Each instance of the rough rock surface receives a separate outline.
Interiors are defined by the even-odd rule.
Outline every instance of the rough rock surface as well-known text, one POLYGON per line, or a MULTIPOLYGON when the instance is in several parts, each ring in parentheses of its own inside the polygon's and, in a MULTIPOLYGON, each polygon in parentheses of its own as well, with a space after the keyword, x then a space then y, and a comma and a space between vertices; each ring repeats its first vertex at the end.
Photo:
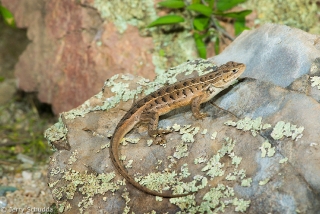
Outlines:
POLYGON ((199 60, 185 63, 157 77, 154 83, 132 76, 116 76, 106 81, 103 91, 90 99, 79 107, 61 115, 60 121, 46 132, 46 136, 58 150, 51 159, 49 170, 50 189, 61 210, 67 213, 90 212, 125 213, 129 212, 142 213, 179 213, 205 213, 223 211, 227 213, 236 213, 241 211, 247 213, 319 213, 320 207, 319 191, 320 187, 319 137, 320 106, 319 102, 320 92, 320 54, 317 36, 284 26, 270 24, 242 34, 231 46, 218 56, 211 60, 220 64, 231 60, 245 63, 248 67, 243 76, 250 77, 241 81, 215 99, 203 106, 202 110, 210 115, 203 120, 194 120, 189 107, 176 110, 160 118, 159 127, 170 127, 174 131, 166 136, 167 142, 166 146, 148 145, 150 139, 144 124, 135 128, 126 136, 126 144, 119 147, 129 174, 138 178, 149 187, 165 191, 168 183, 179 189, 194 190, 195 194, 183 198, 158 200, 156 197, 148 195, 123 182, 123 178, 114 169, 108 154, 108 143, 117 123, 129 108, 136 93, 143 98, 142 88, 149 92, 166 83, 174 83, 176 77, 182 78, 181 72, 192 73, 211 66, 209 61, 199 60))
POLYGON ((105 80, 117 73, 129 72, 149 78, 154 78, 154 68, 150 52, 153 48, 152 39, 148 37, 141 37, 137 28, 129 25, 125 34, 120 33, 111 22, 102 20, 98 11, 89 4, 82 4, 78 1, 63 0, 59 1, 17 0, 3 0, 2 4, 10 10, 14 15, 18 28, 28 28, 28 37, 31 41, 26 50, 22 55, 15 69, 15 74, 18 81, 18 87, 27 92, 38 92, 38 98, 43 102, 52 104, 55 113, 69 110, 77 106, 100 90, 105 80))

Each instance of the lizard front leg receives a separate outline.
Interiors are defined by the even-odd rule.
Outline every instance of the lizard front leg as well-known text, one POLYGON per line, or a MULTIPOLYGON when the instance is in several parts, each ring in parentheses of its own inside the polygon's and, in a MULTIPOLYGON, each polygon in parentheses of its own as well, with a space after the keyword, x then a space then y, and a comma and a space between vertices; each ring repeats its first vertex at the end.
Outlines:
POLYGON ((201 113, 200 110, 200 106, 202 102, 202 101, 205 97, 206 95, 204 94, 193 98, 192 97, 191 104, 191 108, 193 115, 196 119, 202 119, 208 115, 205 113, 201 113))
POLYGON ((162 144, 166 142, 165 137, 164 139, 164 134, 170 133, 172 131, 168 130, 158 129, 159 115, 157 112, 146 112, 141 114, 141 121, 147 121, 148 123, 148 132, 149 136, 154 138, 156 144, 162 144))

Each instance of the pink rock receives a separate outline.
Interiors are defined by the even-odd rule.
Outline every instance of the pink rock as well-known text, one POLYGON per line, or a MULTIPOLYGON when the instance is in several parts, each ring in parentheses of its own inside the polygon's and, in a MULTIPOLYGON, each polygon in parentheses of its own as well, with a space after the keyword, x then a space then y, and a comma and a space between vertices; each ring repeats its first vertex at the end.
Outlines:
POLYGON ((43 102, 52 104, 54 113, 70 110, 84 102, 88 98, 100 91, 105 80, 117 73, 131 73, 149 78, 154 78, 152 61, 150 51, 153 47, 151 38, 141 37, 137 28, 129 26, 123 34, 119 33, 113 24, 107 20, 103 22, 97 11, 92 8, 67 0, 58 1, 14 0, 5 0, 1 3, 13 13, 18 27, 28 28, 28 37, 31 41, 16 66, 15 71, 19 89, 29 92, 38 92, 38 98, 43 102))

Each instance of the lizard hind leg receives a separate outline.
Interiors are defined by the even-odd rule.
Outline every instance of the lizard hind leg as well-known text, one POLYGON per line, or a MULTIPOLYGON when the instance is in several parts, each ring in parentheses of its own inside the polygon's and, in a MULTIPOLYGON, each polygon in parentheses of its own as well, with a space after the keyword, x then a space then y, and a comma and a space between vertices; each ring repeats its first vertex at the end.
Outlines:
POLYGON ((164 137, 164 134, 167 134, 171 132, 172 131, 168 130, 158 129, 159 115, 158 113, 153 111, 154 112, 146 112, 142 114, 141 115, 141 121, 146 122, 148 122, 148 135, 153 138, 156 144, 162 144, 166 143, 166 141, 164 137))

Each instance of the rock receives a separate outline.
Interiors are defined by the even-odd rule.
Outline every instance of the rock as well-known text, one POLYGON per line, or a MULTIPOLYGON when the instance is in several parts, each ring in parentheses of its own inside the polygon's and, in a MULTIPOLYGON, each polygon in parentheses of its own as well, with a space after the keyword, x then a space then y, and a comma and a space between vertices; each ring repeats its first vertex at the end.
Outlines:
POLYGON ((212 212, 239 213, 318 213, 320 206, 318 194, 320 186, 320 170, 319 155, 320 138, 318 130, 320 118, 319 92, 320 86, 319 52, 317 45, 308 45, 313 43, 317 44, 315 36, 285 26, 268 24, 239 36, 235 42, 220 55, 212 59, 190 61, 157 76, 154 83, 131 75, 117 75, 107 80, 101 92, 73 110, 62 114, 58 123, 46 131, 45 135, 58 151, 52 157, 49 168, 49 185, 53 195, 61 210, 67 213, 99 212, 116 213, 126 212, 145 213, 208 213, 212 212), (243 76, 247 77, 209 102, 203 105, 201 111, 210 115, 202 120, 194 120, 189 107, 178 109, 160 118, 159 127, 170 127, 173 132, 165 136, 167 143, 163 146, 156 145, 148 146, 150 142, 145 124, 138 126, 125 136, 126 141, 120 147, 123 163, 127 168, 129 174, 144 183, 149 188, 154 188, 158 191, 184 190, 188 192, 191 188, 195 193, 186 197, 170 199, 160 199, 144 193, 123 181, 123 177, 119 175, 113 166, 108 154, 108 145, 117 123, 131 106, 133 98, 138 94, 137 99, 167 83, 171 84, 178 78, 186 78, 181 74, 195 75, 196 71, 211 70, 215 67, 209 61, 221 64, 230 60, 246 63, 247 69, 243 76))
POLYGON ((150 78, 154 78, 152 57, 149 53, 153 46, 151 37, 141 37, 138 28, 128 25, 125 34, 120 33, 113 24, 108 20, 103 21, 92 2, 82 3, 65 0, 60 1, 16 0, 3 0, 2 4, 13 13, 18 27, 28 28, 28 37, 31 41, 26 50, 21 56, 15 68, 15 75, 18 80, 18 88, 28 92, 37 92, 39 100, 46 103, 52 104, 54 113, 58 113, 69 110, 79 105, 99 91, 103 85, 104 81, 117 73, 124 72, 130 72, 150 78))
POLYGON ((31 180, 32 178, 32 173, 27 171, 22 171, 22 176, 24 180, 31 180))

